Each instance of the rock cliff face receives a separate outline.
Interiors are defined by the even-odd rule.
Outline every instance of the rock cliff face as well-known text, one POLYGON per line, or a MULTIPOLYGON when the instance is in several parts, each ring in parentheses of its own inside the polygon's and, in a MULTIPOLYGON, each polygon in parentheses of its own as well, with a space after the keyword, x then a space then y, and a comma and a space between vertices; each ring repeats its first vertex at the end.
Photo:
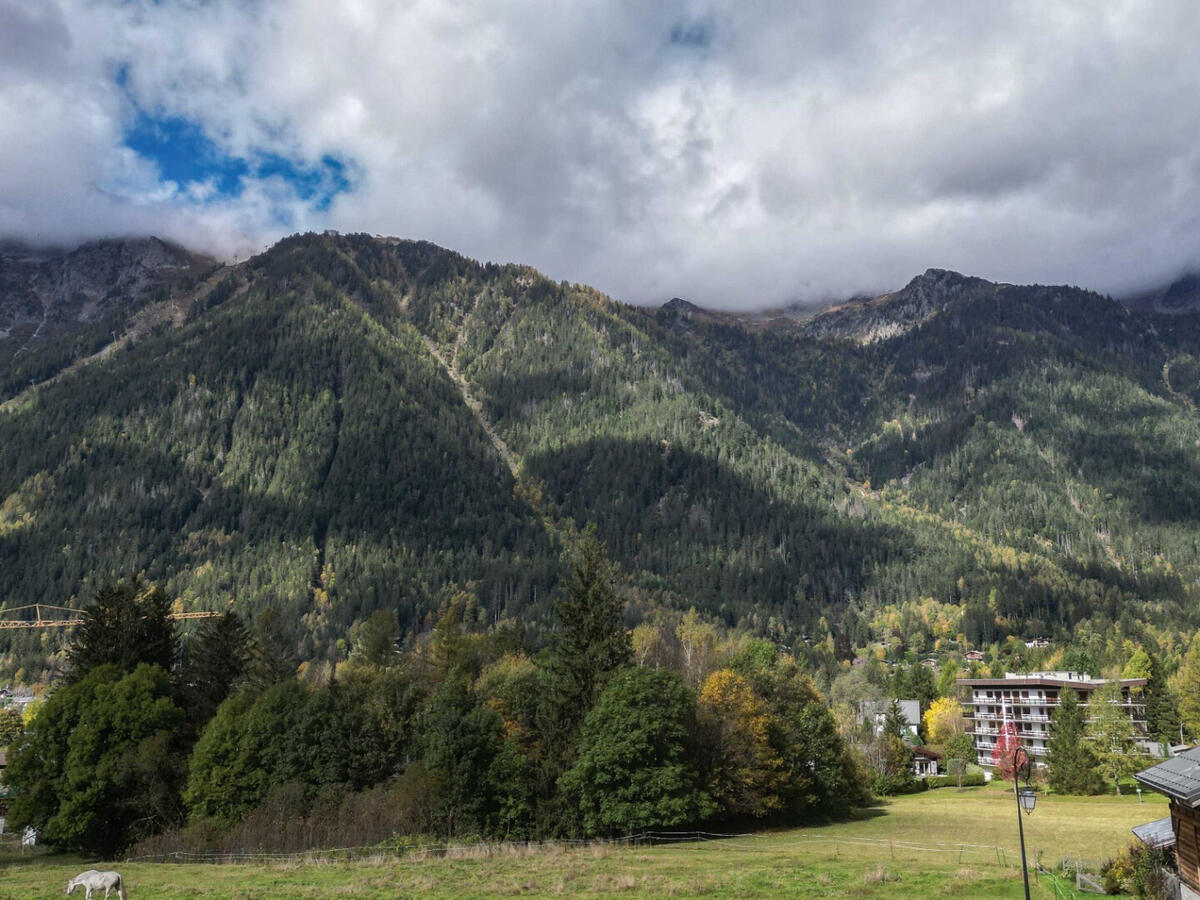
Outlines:
POLYGON ((813 337, 843 337, 866 343, 893 338, 906 333, 969 294, 973 295, 998 287, 989 282, 947 270, 929 269, 898 291, 863 300, 853 300, 834 307, 816 316, 801 326, 803 332, 813 337))
POLYGON ((171 286, 183 276, 213 265, 213 261, 156 238, 94 241, 68 253, 58 253, 15 247, 0 249, 0 339, 14 338, 23 326, 32 326, 39 336, 55 324, 94 322, 114 311, 132 312, 157 288, 171 286))
POLYGON ((10 394, 16 387, 41 382, 73 361, 98 351, 128 330, 132 317, 155 301, 178 296, 217 265, 216 261, 155 238, 95 241, 69 252, 37 250, 15 245, 0 245, 0 393, 10 394))
POLYGON ((1191 273, 1181 277, 1165 287, 1141 293, 1128 298, 1124 301, 1130 308, 1140 312, 1174 314, 1193 312, 1200 308, 1200 273, 1191 273))

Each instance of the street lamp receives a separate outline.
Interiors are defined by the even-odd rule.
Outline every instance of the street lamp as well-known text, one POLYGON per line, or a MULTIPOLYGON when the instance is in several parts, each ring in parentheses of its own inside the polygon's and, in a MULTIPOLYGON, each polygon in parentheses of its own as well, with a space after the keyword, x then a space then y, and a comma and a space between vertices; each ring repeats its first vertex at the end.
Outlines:
POLYGON ((1036 792, 1033 788, 1026 787, 1019 790, 1018 795, 1018 799, 1021 809, 1027 814, 1031 813, 1034 809, 1036 804, 1036 792))
POLYGON ((1018 745, 1013 752, 1013 776, 1018 812, 1018 818, 1025 900, 1030 900, 1030 893, 1023 828, 1022 812, 1029 815, 1036 806, 1036 794, 1029 782, 1031 766, 1028 754, 1022 746, 1018 745), (1025 779, 1026 785, 1023 789, 1019 783, 1020 778, 1025 779))

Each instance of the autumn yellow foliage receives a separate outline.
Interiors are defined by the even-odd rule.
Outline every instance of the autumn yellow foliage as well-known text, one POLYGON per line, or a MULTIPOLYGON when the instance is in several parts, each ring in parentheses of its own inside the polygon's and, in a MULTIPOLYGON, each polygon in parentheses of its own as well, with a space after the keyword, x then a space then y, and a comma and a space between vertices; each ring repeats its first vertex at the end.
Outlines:
POLYGON ((713 797, 727 814, 761 817, 781 807, 778 791, 783 779, 783 761, 770 743, 772 716, 766 704, 743 677, 726 668, 714 672, 705 680, 699 695, 699 716, 711 748, 712 772, 710 787, 713 797))

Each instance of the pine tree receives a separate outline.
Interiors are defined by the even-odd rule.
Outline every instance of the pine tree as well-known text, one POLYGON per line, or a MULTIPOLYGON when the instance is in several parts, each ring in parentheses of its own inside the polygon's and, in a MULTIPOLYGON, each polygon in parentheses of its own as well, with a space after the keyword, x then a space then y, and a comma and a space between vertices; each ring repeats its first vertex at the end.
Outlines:
POLYGON ((1157 655, 1139 646, 1132 655, 1122 671, 1122 679, 1141 678, 1147 679, 1144 687, 1132 687, 1129 692, 1144 703, 1147 733, 1156 740, 1168 745, 1180 739, 1180 716, 1178 706, 1164 676, 1157 655))
POLYGON ((1084 710, 1079 704, 1076 692, 1066 686, 1060 693, 1058 705, 1051 716, 1051 733, 1048 743, 1047 764, 1050 784, 1058 792, 1068 794, 1093 794, 1099 792, 1100 784, 1095 769, 1097 762, 1085 734, 1084 710))
POLYGON ((1181 720, 1179 705, 1162 671, 1162 667, 1156 654, 1150 652, 1149 659, 1150 663, 1148 681, 1144 691, 1145 711, 1148 733, 1157 740, 1167 746, 1180 740, 1181 720))
POLYGON ((294 651, 285 634, 277 612, 272 608, 266 608, 256 617, 248 644, 248 658, 245 672, 247 683, 256 690, 264 690, 293 676, 298 665, 294 651))
POLYGON ((557 626, 551 638, 550 670, 555 696, 555 702, 561 713, 561 721, 572 731, 588 713, 612 672, 632 662, 632 646, 630 636, 623 622, 623 602, 615 591, 615 572, 593 527, 588 527, 568 557, 569 573, 555 607, 557 626))
POLYGON ((911 735, 909 726, 901 708, 899 700, 892 698, 886 711, 882 727, 882 734, 907 742, 911 735))
POLYGON ((539 830, 543 833, 578 832, 583 826, 578 810, 564 805, 558 791, 558 778, 573 764, 580 726, 614 671, 632 662, 632 641, 623 623, 623 603, 615 592, 615 574, 593 526, 589 526, 566 557, 569 571, 555 604, 556 626, 551 636, 542 676, 543 690, 537 716, 541 741, 541 762, 537 774, 539 830))
POLYGON ((188 702, 188 720, 195 726, 201 726, 212 718, 219 706, 241 681, 247 665, 249 636, 241 618, 231 611, 219 617, 203 621, 187 647, 187 658, 183 671, 183 692, 188 702))
POLYGON ((365 664, 383 668, 394 664, 397 658, 396 643, 399 636, 395 613, 389 609, 382 609, 376 611, 361 624, 354 652, 354 656, 365 664))
POLYGON ((97 592, 93 604, 81 612, 82 621, 68 652, 70 664, 69 682, 78 682, 101 665, 113 664, 122 672, 131 672, 141 663, 156 665, 169 672, 174 668, 178 652, 178 640, 173 622, 169 619, 171 600, 160 588, 145 584, 139 577, 102 586, 97 592))

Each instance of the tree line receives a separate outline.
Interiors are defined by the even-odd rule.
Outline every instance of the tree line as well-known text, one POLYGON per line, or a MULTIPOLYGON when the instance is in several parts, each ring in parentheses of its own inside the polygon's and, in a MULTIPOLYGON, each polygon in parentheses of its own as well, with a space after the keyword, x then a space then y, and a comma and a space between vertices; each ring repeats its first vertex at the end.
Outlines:
POLYGON ((58 847, 112 855, 130 847, 213 846, 224 840, 315 841, 368 805, 375 830, 356 824, 364 843, 409 836, 508 838, 617 835, 654 828, 817 821, 840 816, 869 798, 863 766, 844 740, 824 699, 796 659, 767 641, 745 637, 713 647, 694 617, 690 638, 706 646, 679 667, 648 658, 638 632, 628 630, 613 568, 593 531, 571 541, 549 636, 541 649, 529 647, 519 629, 507 624, 479 627, 469 593, 447 598, 431 631, 402 641, 394 615, 379 611, 358 628, 352 657, 321 685, 302 681, 269 615, 246 627, 235 612, 204 622, 184 640, 168 616, 172 602, 163 590, 132 579, 98 590, 71 647, 69 674, 50 694, 14 745, 6 778, 15 787, 11 823, 37 828, 43 841, 58 847))

